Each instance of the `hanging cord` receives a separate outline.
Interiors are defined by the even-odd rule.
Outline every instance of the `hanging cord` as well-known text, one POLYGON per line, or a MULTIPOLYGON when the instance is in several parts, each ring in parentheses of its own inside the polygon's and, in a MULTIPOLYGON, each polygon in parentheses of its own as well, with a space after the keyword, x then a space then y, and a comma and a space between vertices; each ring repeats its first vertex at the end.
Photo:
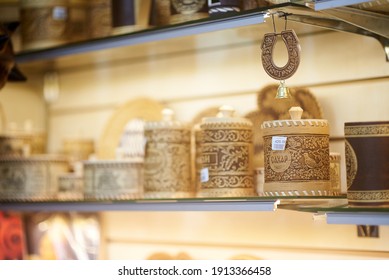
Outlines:
MULTIPOLYGON (((276 30, 276 26, 274 16, 274 14, 271 14, 272 18, 273 30, 276 35, 279 35, 276 30)), ((287 14, 284 14, 283 16, 285 20, 284 31, 287 30, 287 22, 288 24, 287 18, 287 14)))
POLYGON ((274 14, 272 14, 272 18, 273 28, 274 33, 277 34, 276 29, 275 21, 274 18, 274 14))

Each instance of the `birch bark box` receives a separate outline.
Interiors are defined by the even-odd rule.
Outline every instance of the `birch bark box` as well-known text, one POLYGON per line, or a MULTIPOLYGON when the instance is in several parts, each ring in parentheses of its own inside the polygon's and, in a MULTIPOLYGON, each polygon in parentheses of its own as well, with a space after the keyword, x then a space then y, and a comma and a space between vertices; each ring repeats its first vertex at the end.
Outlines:
POLYGON ((212 117, 204 118, 200 126, 202 133, 201 153, 202 159, 201 182, 201 188, 198 195, 200 197, 242 197, 255 195, 253 180, 253 169, 252 165, 253 149, 252 136, 253 138, 252 123, 247 119, 233 116, 234 110, 228 106, 222 106, 217 117, 212 117))
POLYGON ((145 197, 150 198, 170 198, 191 197, 195 197, 195 187, 192 181, 191 150, 191 132, 190 127, 172 119, 174 114, 169 108, 162 111, 163 116, 163 120, 156 122, 146 122, 145 129, 146 144, 145 161, 145 178, 144 183, 145 193, 145 197))
POLYGON ((83 166, 84 172, 84 198, 90 200, 126 200, 143 198, 143 161, 139 160, 124 159, 122 160, 95 160, 85 161, 83 166))
POLYGON ((329 147, 329 128, 327 120, 319 119, 300 119, 302 112, 301 107, 292 107, 291 111, 292 119, 288 120, 266 121, 262 124, 264 144, 265 176, 264 191, 267 196, 317 196, 330 194, 330 170, 329 147))
POLYGON ((345 149, 347 177, 347 193, 348 203, 353 206, 389 206, 389 121, 379 121, 375 122, 359 122, 345 123, 345 134, 346 142, 345 149))
POLYGON ((69 170, 69 165, 67 160, 65 157, 52 155, 35 155, 37 156, 25 157, 4 157, 0 158, 0 200, 5 201, 45 201, 57 199, 58 191, 58 177, 63 174, 67 173, 69 170))
POLYGON ((68 42, 67 30, 69 21, 69 8, 68 1, 64 0, 20 0, 21 31, 23 46, 24 49, 33 49, 46 48, 64 44, 68 42))

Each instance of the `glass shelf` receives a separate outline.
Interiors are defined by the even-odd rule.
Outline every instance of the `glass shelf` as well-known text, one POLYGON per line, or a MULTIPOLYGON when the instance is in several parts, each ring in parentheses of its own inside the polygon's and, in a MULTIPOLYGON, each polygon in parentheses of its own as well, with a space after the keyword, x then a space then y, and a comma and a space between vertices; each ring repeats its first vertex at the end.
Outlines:
POLYGON ((328 224, 341 224, 364 225, 389 225, 389 208, 386 208, 386 210, 374 209, 368 211, 365 209, 354 209, 351 211, 340 211, 338 209, 336 213, 331 211, 322 213, 321 211, 316 215, 325 215, 328 224))
POLYGON ((194 198, 192 199, 145 199, 139 200, 117 201, 61 201, 39 202, 20 202, 0 203, 0 210, 11 211, 72 211, 85 212, 108 211, 275 211, 279 203, 279 199, 269 198, 230 198, 200 199, 194 198))
POLYGON ((299 210, 305 207, 315 207, 316 210, 319 207, 340 206, 348 203, 344 196, 289 196, 273 197, 247 197, 215 198, 190 198, 168 199, 144 199, 116 201, 96 201, 92 200, 80 201, 58 201, 36 202, 0 202, 0 210, 27 211, 274 211, 278 208, 293 210, 299 210))
POLYGON ((273 26, 270 14, 276 14, 276 25, 282 20, 282 26, 286 14, 288 21, 288 28, 294 29, 298 36, 310 35, 331 30, 344 31, 376 38, 385 48, 389 60, 389 34, 385 28, 379 28, 388 24, 389 18, 386 14, 370 13, 356 9, 342 10, 342 15, 330 14, 331 9, 324 12, 316 11, 304 4, 305 1, 299 1, 299 4, 289 2, 271 6, 241 12, 231 16, 210 17, 194 21, 159 27, 153 27, 129 33, 73 43, 47 49, 29 50, 16 53, 16 61, 20 66, 22 71, 28 73, 42 73, 59 70, 64 71, 72 71, 79 68, 88 69, 93 67, 138 62, 140 60, 155 59, 161 56, 182 55, 192 52, 210 51, 248 44, 258 44, 262 39, 264 33, 273 32, 273 26), (356 21, 349 21, 356 16, 356 21))
MULTIPOLYGON (((67 44, 45 49, 29 50, 21 51, 16 54, 16 62, 28 70, 31 68, 34 70, 47 71, 67 68, 91 66, 98 64, 115 62, 116 61, 142 58, 146 59, 157 55, 173 53, 179 53, 191 50, 195 50, 220 45, 235 43, 235 39, 247 41, 247 38, 238 39, 232 30, 263 23, 267 11, 266 7, 239 13, 232 16, 224 16, 208 18, 176 24, 159 27, 152 27, 134 32, 67 44), (215 35, 215 31, 217 33, 214 39, 208 40, 208 36, 198 38, 193 35, 198 35, 211 33, 215 35), (217 31, 221 31, 220 35, 217 31), (161 40, 163 43, 159 44, 161 40)), ((281 4, 276 6, 282 7, 288 4, 281 4)))
POLYGON ((220 198, 190 198, 168 199, 144 199, 116 201, 96 201, 92 200, 82 201, 58 201, 36 202, 0 202, 0 210, 29 211, 127 211, 222 211, 274 211, 278 208, 283 209, 313 212, 317 212, 317 209, 333 209, 347 204, 346 196, 283 196, 281 197, 242 197, 220 198), (308 210, 316 209, 312 211, 308 210))
POLYGON ((147 199, 116 201, 58 201, 36 202, 0 202, 0 211, 37 212, 67 212, 71 211, 80 212, 123 211, 201 211, 206 212, 210 211, 267 212, 273 212, 279 209, 313 213, 315 220, 326 220, 328 224, 382 225, 389 225, 389 208, 377 207, 352 207, 348 206, 346 196, 312 196, 270 197, 216 198, 159 199, 147 199))

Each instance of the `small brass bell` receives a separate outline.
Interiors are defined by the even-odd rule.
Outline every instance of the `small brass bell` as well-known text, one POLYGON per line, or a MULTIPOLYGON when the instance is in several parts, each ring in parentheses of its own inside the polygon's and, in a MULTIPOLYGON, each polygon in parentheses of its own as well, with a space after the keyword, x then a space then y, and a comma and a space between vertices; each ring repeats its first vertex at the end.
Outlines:
POLYGON ((286 99, 291 97, 290 91, 288 87, 286 87, 285 83, 282 79, 278 88, 277 93, 275 98, 278 99, 286 99))

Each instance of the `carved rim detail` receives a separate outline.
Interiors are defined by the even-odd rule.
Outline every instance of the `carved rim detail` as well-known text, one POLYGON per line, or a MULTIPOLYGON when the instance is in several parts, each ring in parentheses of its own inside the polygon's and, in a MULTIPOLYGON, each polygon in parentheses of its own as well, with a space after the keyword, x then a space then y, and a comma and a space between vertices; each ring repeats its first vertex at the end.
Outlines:
POLYGON ((373 125, 366 124, 365 126, 359 125, 348 125, 346 124, 344 129, 345 131, 345 136, 348 137, 353 137, 374 136, 389 136, 389 123, 384 123, 380 124, 371 124, 373 125))
POLYGON ((385 201, 389 201, 389 190, 385 190, 377 191, 379 190, 375 191, 348 191, 347 196, 348 200, 355 201, 366 202, 385 201))

